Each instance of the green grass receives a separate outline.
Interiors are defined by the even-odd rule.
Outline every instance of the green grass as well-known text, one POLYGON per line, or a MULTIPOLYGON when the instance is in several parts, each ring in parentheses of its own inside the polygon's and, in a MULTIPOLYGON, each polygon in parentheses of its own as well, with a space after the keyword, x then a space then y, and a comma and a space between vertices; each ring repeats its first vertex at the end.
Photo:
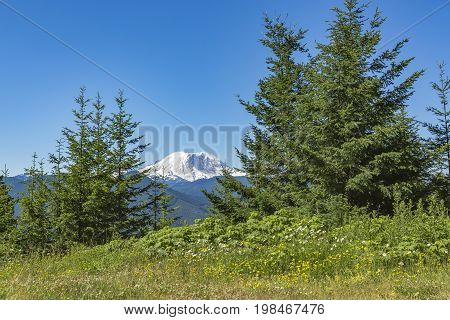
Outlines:
POLYGON ((228 225, 222 221, 209 218, 198 224, 176 228, 168 228, 149 234, 140 240, 116 240, 106 245, 89 248, 79 247, 64 255, 17 258, 0 263, 0 299, 7 299, 450 299, 449 247, 450 219, 446 215, 407 208, 404 213, 400 212, 393 218, 353 218, 344 226, 330 227, 321 216, 306 217, 294 211, 284 210, 270 217, 260 217, 254 212, 248 222, 237 225, 228 225))
POLYGON ((8 262, 0 271, 0 298, 5 299, 450 299, 450 274, 447 265, 427 267, 367 270, 344 276, 337 275, 318 279, 303 277, 291 272, 271 275, 254 275, 231 272, 223 267, 223 262, 228 263, 227 258, 222 255, 210 255, 203 257, 180 256, 157 259, 151 258, 131 242, 118 242, 113 245, 87 249, 79 249, 65 256, 37 257, 21 261, 8 262))

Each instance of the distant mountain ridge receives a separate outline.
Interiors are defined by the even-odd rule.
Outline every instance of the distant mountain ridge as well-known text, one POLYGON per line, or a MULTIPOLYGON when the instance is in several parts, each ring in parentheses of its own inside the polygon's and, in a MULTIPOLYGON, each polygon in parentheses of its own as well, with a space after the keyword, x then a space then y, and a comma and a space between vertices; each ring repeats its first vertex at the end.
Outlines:
MULTIPOLYGON (((213 156, 204 152, 194 153, 177 152, 168 156, 152 165, 145 168, 144 170, 148 170, 148 177, 141 182, 144 184, 156 174, 165 176, 165 180, 168 186, 168 192, 172 197, 172 201, 171 205, 177 208, 173 215, 179 218, 178 223, 192 223, 197 219, 207 217, 209 202, 201 190, 212 191, 217 184, 216 178, 221 176, 224 168, 230 170, 235 177, 244 183, 248 183, 243 172, 226 166, 225 163, 213 156)), ((6 178, 6 183, 12 187, 10 194, 16 199, 19 199, 22 193, 26 192, 26 183, 27 177, 23 174, 18 176, 6 178)), ((16 214, 20 214, 20 208, 16 204, 16 214)))

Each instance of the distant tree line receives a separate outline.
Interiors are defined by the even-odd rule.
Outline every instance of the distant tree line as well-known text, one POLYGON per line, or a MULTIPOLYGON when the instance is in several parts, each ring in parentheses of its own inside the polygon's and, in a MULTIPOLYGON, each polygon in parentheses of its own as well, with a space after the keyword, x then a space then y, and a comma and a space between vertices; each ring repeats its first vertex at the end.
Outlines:
POLYGON ((62 251, 77 243, 92 245, 107 243, 114 238, 138 236, 172 223, 169 214, 173 212, 163 179, 156 176, 146 180, 147 172, 142 171, 141 155, 147 146, 141 143, 141 137, 136 135, 138 124, 125 109, 126 100, 121 90, 116 99, 117 111, 109 115, 105 115, 105 107, 99 94, 92 101, 85 96, 85 88, 81 88, 79 96, 75 100, 77 108, 73 110, 74 128, 63 128, 61 139, 57 141, 55 153, 48 156, 52 169, 48 175, 44 170, 44 162, 34 153, 31 167, 26 170, 26 191, 19 201, 21 213, 17 220, 14 216, 14 201, 9 194, 10 188, 5 184, 4 177, 8 175, 6 169, 0 177, 0 233, 3 239, 12 240, 23 253, 33 252, 62 251))
POLYGON ((246 185, 228 174, 219 179, 220 186, 214 192, 206 193, 212 204, 212 212, 237 222, 246 220, 252 210, 269 215, 284 207, 301 208, 304 212, 327 214, 334 220, 343 220, 339 212, 348 212, 350 207, 376 210, 378 214, 393 214, 393 204, 398 197, 414 202, 436 192, 449 208, 450 118, 448 103, 449 81, 444 72, 444 65, 440 66, 440 80, 431 86, 439 95, 441 106, 430 109, 437 118, 437 124, 425 124, 432 136, 428 139, 421 138, 418 132, 420 124, 408 115, 406 109, 408 100, 414 92, 413 85, 422 74, 423 69, 404 75, 413 58, 400 59, 401 51, 408 41, 402 40, 389 49, 379 50, 382 41, 381 26, 385 20, 377 9, 370 19, 366 13, 367 5, 354 0, 346 0, 344 9, 334 7, 335 19, 329 23, 326 43, 316 43, 314 54, 304 43, 305 30, 289 28, 283 19, 265 19, 266 34, 260 42, 272 52, 266 61, 269 74, 261 80, 253 101, 239 100, 245 109, 256 118, 256 123, 243 141, 249 154, 237 152, 250 183, 246 185))

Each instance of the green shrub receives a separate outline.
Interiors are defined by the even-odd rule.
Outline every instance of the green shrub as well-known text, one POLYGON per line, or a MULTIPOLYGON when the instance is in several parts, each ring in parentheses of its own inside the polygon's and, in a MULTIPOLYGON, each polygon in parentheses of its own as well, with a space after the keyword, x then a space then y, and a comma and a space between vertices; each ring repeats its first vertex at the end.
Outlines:
POLYGON ((369 213, 346 216, 347 223, 336 227, 334 223, 329 223, 325 215, 305 215, 301 209, 284 209, 271 216, 263 216, 256 212, 250 213, 247 222, 229 226, 221 219, 208 218, 194 225, 175 228, 168 228, 149 234, 137 243, 151 257, 161 257, 183 255, 212 259, 211 265, 215 265, 217 270, 225 270, 232 273, 258 275, 294 274, 303 279, 329 276, 355 274, 363 272, 374 272, 381 269, 402 267, 409 268, 432 264, 448 263, 450 221, 442 203, 433 198, 427 203, 427 209, 420 202, 414 207, 411 203, 399 202, 395 204, 396 216, 369 217, 369 213))

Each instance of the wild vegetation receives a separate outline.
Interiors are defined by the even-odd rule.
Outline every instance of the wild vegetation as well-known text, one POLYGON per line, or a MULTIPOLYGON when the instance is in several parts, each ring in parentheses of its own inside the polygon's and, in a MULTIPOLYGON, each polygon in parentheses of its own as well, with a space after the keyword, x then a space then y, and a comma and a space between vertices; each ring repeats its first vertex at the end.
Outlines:
POLYGON ((0 214, 2 221, 2 235, 6 240, 10 249, 18 255, 56 253, 63 253, 76 244, 94 245, 107 243, 115 238, 139 237, 151 230, 156 230, 172 222, 167 215, 173 211, 169 206, 170 198, 166 191, 166 184, 158 176, 143 182, 147 176, 145 170, 141 170, 142 162, 140 156, 147 146, 140 143, 140 137, 135 135, 139 123, 132 120, 132 116, 125 111, 126 100, 121 91, 116 99, 117 112, 105 116, 105 107, 99 94, 92 103, 86 96, 86 88, 81 88, 79 96, 75 100, 77 108, 73 110, 74 127, 62 129, 63 138, 58 140, 55 154, 49 155, 49 162, 53 168, 49 174, 44 171, 44 162, 34 153, 31 167, 26 169, 26 191, 18 201, 22 212, 17 220, 14 216, 14 201, 9 194, 10 188, 3 182, 6 171, 0 178, 3 210, 0 214))
POLYGON ((248 221, 238 224, 228 224, 222 220, 209 217, 201 223, 175 228, 168 227, 135 240, 115 240, 106 245, 91 247, 74 247, 65 255, 38 256, 22 259, 14 259, 3 265, 0 274, 0 297, 8 299, 243 299, 433 299, 447 299, 450 294, 450 275, 448 267, 449 221, 443 203, 431 198, 427 210, 422 206, 415 210, 406 203, 396 204, 396 214, 393 218, 387 217, 354 216, 342 227, 330 227, 325 219, 316 215, 308 216, 296 211, 282 210, 273 215, 263 217, 257 212, 252 213, 248 221))
POLYGON ((145 186, 141 184, 145 172, 140 172, 139 154, 145 149, 134 134, 138 125, 124 109, 126 100, 120 92, 116 100, 118 111, 107 117, 99 95, 89 110, 84 88, 76 100, 78 107, 74 112, 75 129, 63 129, 63 137, 49 161, 53 164, 52 179, 48 180, 36 155, 29 170, 28 190, 21 200, 22 215, 16 220, 8 187, 0 178, 0 298, 120 298, 141 299, 205 298, 216 299, 239 298, 389 298, 446 299, 450 297, 449 261, 450 233, 449 209, 450 113, 447 96, 450 82, 441 64, 439 81, 431 85, 438 94, 440 106, 428 109, 436 116, 436 124, 422 124, 429 129, 430 137, 419 136, 420 123, 407 114, 408 100, 414 91, 414 83, 424 72, 420 70, 405 74, 413 58, 400 59, 402 49, 408 42, 403 40, 388 49, 380 48, 383 19, 378 10, 367 19, 368 6, 353 0, 346 0, 343 8, 334 8, 335 20, 329 23, 327 42, 317 44, 313 55, 305 43, 306 31, 291 28, 281 19, 265 19, 266 34, 261 43, 272 52, 267 60, 268 75, 260 81, 254 101, 239 100, 248 112, 255 116, 256 124, 243 141, 251 154, 238 153, 249 182, 244 184, 225 171, 216 190, 206 194, 211 203, 211 216, 192 225, 173 228, 166 215, 171 211, 162 179, 145 186))

